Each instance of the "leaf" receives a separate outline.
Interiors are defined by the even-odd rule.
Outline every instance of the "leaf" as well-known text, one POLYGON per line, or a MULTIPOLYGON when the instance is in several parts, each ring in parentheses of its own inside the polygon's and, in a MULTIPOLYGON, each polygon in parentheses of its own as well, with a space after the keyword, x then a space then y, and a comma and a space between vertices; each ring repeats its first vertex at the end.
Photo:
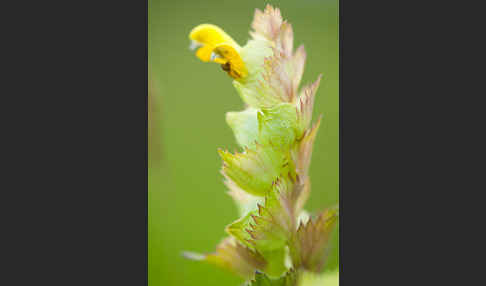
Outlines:
POLYGON ((279 278, 275 279, 270 278, 266 275, 263 273, 257 272, 254 279, 248 283, 248 286, 296 286, 297 284, 297 276, 295 272, 296 271, 291 270, 286 273, 286 274, 279 278))
POLYGON ((311 219, 305 224, 300 224, 298 229, 289 246, 290 254, 292 258, 293 265, 296 269, 301 267, 309 271, 317 272, 321 271, 327 257, 329 237, 334 226, 338 220, 338 208, 330 208, 321 213, 315 221, 311 219))
POLYGON ((266 263, 263 257, 259 253, 249 249, 249 248, 243 246, 232 237, 228 237, 223 239, 217 247, 214 253, 203 255, 190 252, 184 252, 183 255, 187 258, 194 260, 204 261, 234 273, 246 279, 251 278, 254 272, 259 269, 264 270, 266 263))

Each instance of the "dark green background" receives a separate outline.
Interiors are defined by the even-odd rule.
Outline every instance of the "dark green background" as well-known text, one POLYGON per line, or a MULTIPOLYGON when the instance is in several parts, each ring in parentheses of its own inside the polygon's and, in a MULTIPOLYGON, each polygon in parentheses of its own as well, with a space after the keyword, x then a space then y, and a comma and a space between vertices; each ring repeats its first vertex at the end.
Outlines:
MULTIPOLYGON (((324 76, 317 94, 314 111, 314 118, 323 113, 323 120, 316 140, 310 173, 312 181, 312 192, 305 209, 314 212, 338 203, 338 171, 339 167, 338 114, 338 0, 250 1, 191 1, 185 0, 171 1, 149 0, 148 29, 149 85, 153 88, 149 102, 149 240, 148 244, 149 260, 149 285, 178 285, 240 285, 241 280, 213 266, 184 259, 181 255, 181 251, 211 252, 225 235, 224 227, 237 218, 237 211, 223 184, 220 173, 221 161, 217 153, 217 148, 237 149, 233 134, 225 122, 225 112, 242 110, 243 105, 227 74, 218 65, 200 62, 189 48, 188 34, 193 27, 202 23, 212 23, 220 26, 242 46, 246 43, 255 8, 263 9, 268 2, 280 8, 285 19, 292 23, 294 31, 294 47, 304 43, 308 55, 302 85, 315 80, 320 72, 324 76)), ((327 266, 332 269, 338 267, 338 242, 336 229, 333 234, 331 254, 327 266)))

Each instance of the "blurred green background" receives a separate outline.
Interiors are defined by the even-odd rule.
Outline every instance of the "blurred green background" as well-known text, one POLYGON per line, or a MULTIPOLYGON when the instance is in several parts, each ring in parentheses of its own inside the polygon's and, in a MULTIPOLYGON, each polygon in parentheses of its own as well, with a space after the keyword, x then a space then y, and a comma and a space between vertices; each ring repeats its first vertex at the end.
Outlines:
MULTIPOLYGON (((201 23, 212 23, 220 26, 242 46, 246 43, 255 8, 263 10, 267 2, 281 9, 283 17, 294 26, 294 48, 304 42, 307 54, 307 61, 301 86, 314 81, 320 72, 324 75, 316 97, 314 118, 323 113, 323 120, 316 140, 310 172, 312 183, 312 192, 305 209, 314 212, 338 203, 339 196, 338 173, 339 166, 338 131, 338 67, 338 0, 239 1, 149 0, 148 23, 149 89, 149 215, 148 220, 149 286, 216 285, 241 285, 240 279, 213 266, 184 259, 181 255, 181 251, 212 252, 220 240, 225 236, 224 227, 237 218, 237 210, 225 187, 220 173, 221 161, 217 153, 217 147, 238 150, 231 130, 225 123, 225 112, 243 110, 243 105, 231 83, 231 79, 218 65, 199 61, 189 47, 188 34, 192 28, 201 23)), ((338 268, 338 228, 333 232, 332 249, 327 265, 329 269, 338 268)))

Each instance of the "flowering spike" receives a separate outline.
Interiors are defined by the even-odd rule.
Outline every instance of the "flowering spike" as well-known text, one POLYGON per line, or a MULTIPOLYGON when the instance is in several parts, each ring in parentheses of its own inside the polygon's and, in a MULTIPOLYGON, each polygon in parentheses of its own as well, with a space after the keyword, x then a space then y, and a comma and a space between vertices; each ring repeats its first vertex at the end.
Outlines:
POLYGON ((222 161, 221 172, 229 194, 237 205, 240 217, 224 229, 230 236, 219 245, 215 253, 206 255, 186 253, 186 257, 210 262, 232 271, 248 279, 256 275, 252 285, 270 285, 295 286, 296 280, 283 279, 273 280, 263 275, 267 274, 276 277, 290 277, 303 269, 316 272, 322 268, 330 231, 337 220, 337 210, 328 210, 313 220, 303 208, 310 194, 310 179, 308 173, 313 146, 321 118, 311 127, 314 100, 321 76, 312 84, 305 87, 299 92, 299 86, 304 70, 306 55, 303 45, 294 50, 292 25, 282 18, 280 9, 267 5, 264 11, 256 9, 251 32, 252 38, 244 46, 240 46, 219 27, 208 24, 198 26, 192 30, 189 36, 192 48, 198 48, 195 55, 203 61, 218 63, 233 79, 233 85, 246 105, 245 110, 227 112, 226 119, 242 151, 230 153, 227 149, 217 149, 222 161), (285 255, 289 249, 290 259, 285 255), (294 267, 295 271, 288 268, 294 267))

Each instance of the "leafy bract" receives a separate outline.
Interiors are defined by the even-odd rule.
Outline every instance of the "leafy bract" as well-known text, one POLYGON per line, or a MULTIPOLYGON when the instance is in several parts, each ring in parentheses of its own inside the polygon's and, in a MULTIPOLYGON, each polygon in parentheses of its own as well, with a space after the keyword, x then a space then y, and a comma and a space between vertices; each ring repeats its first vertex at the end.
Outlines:
POLYGON ((285 269, 284 264, 284 251, 296 228, 296 221, 297 215, 300 211, 302 206, 301 196, 308 194, 308 181, 301 181, 299 177, 289 173, 285 176, 281 176, 273 183, 272 188, 266 197, 263 205, 257 204, 257 209, 248 213, 244 216, 228 226, 226 231, 250 248, 255 250, 262 254, 268 263, 268 267, 273 270, 265 269, 274 275, 279 274, 285 269))
POLYGON ((320 116, 318 120, 310 129, 306 130, 302 138, 298 143, 298 144, 294 146, 292 153, 292 157, 296 164, 296 171, 300 176, 304 177, 304 178, 308 176, 308 172, 311 160, 313 146, 315 139, 316 135, 320 125, 321 118, 320 116))
POLYGON ((225 176, 233 181, 238 187, 252 195, 263 196, 267 194, 271 187, 272 183, 281 172, 289 168, 290 155, 281 152, 271 145, 262 145, 257 143, 254 149, 245 148, 244 152, 233 154, 227 151, 218 150, 223 162, 223 166, 222 171, 225 176))
POLYGON ((306 224, 301 223, 289 246, 290 254, 292 258, 293 266, 296 268, 301 268, 314 272, 320 272, 324 265, 328 252, 328 245, 330 234, 338 220, 338 208, 329 208, 320 214, 315 220, 309 219, 306 224))
POLYGON ((271 196, 266 199, 265 208, 258 204, 258 209, 257 214, 251 212, 228 226, 226 231, 240 241, 244 243, 248 247, 262 254, 262 255, 268 263, 264 271, 269 274, 275 276, 279 276, 286 270, 285 265, 285 247, 287 240, 287 233, 282 225, 287 223, 279 220, 285 220, 288 218, 276 217, 272 215, 281 215, 275 199, 268 200, 271 196))
POLYGON ((298 119, 298 127, 300 131, 302 131, 308 128, 312 119, 313 108, 316 92, 319 86, 322 75, 319 75, 318 79, 314 83, 304 87, 297 101, 298 119))
POLYGON ((261 251, 266 250, 270 250, 283 247, 289 239, 296 228, 296 219, 301 210, 303 204, 299 198, 308 192, 309 184, 309 180, 303 181, 297 176, 288 173, 287 175, 278 177, 272 185, 271 191, 265 197, 264 205, 257 204, 257 208, 231 224, 227 228, 227 232, 235 237, 240 241, 251 247, 255 248, 261 251))
POLYGON ((290 147, 294 142, 297 136, 297 113, 294 105, 287 103, 282 103, 270 108, 264 108, 257 114, 258 120, 259 138, 259 142, 263 144, 270 144, 277 148, 283 152, 290 149, 290 147))
POLYGON ((243 246, 232 237, 228 237, 223 239, 217 247, 215 253, 205 254, 206 255, 189 252, 183 253, 185 257, 194 260, 204 261, 230 271, 246 279, 250 279, 256 270, 264 270, 266 263, 262 256, 257 252, 243 246))

